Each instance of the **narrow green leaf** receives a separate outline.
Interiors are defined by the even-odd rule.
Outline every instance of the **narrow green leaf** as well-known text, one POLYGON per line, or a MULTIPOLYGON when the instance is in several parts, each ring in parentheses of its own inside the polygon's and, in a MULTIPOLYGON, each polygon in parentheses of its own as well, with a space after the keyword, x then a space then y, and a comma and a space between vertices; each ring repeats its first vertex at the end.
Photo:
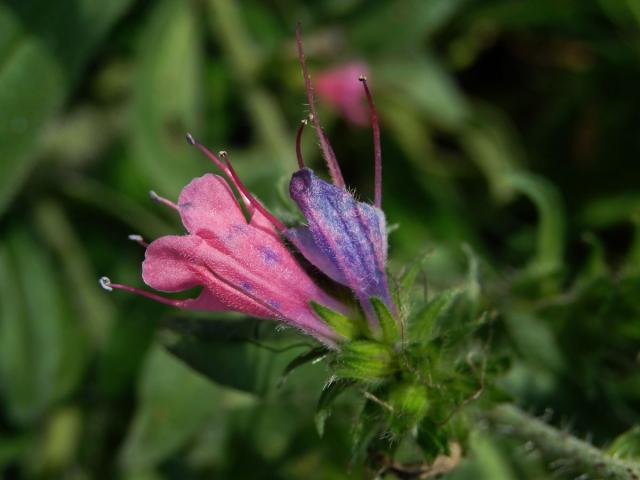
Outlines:
POLYGON ((516 190, 522 193, 530 199, 536 207, 538 212, 538 223, 536 253, 530 264, 530 269, 537 274, 545 274, 557 272, 562 268, 564 258, 566 221, 566 216, 563 202, 560 194, 554 185, 544 178, 533 174, 521 172, 512 174, 506 177, 508 183, 516 190))
POLYGON ((80 322, 72 313, 53 262, 41 245, 33 239, 31 232, 23 227, 9 227, 5 237, 6 242, 0 243, 0 331, 0 383, 9 414, 16 423, 27 423, 34 420, 50 406, 68 394, 77 384, 86 364, 86 340, 80 322))
POLYGON ((609 447, 607 448, 607 452, 614 457, 636 461, 640 461, 640 426, 636 426, 616 437, 609 447))
POLYGON ((433 123, 447 129, 459 129, 469 114, 469 106, 460 91, 453 78, 436 57, 428 54, 406 58, 395 56, 384 63, 378 64, 374 72, 377 84, 384 88, 394 92, 400 97, 406 98, 414 108, 418 110, 433 123))
POLYGON ((330 326, 336 333, 349 340, 357 338, 360 331, 358 323, 346 316, 329 308, 319 304, 315 301, 311 301, 310 304, 316 314, 330 326))
POLYGON ((0 104, 3 118, 0 127, 0 216, 37 161, 36 149, 41 135, 48 121, 58 112, 97 45, 117 19, 127 10, 133 0, 116 0, 105 2, 96 2, 92 0, 61 0, 54 2, 39 0, 25 2, 15 0, 0 3, 0 104))
POLYGON ((561 371, 566 367, 564 355, 549 325, 542 320, 527 312, 509 312, 503 317, 510 335, 519 351, 530 363, 555 372, 561 371))
POLYGON ((320 436, 323 436, 326 420, 331 414, 333 404, 339 395, 346 391, 350 387, 355 383, 351 380, 339 379, 334 379, 325 384, 317 405, 315 417, 315 422, 317 431, 320 436))
POLYGON ((504 454, 496 444, 493 439, 485 434, 475 431, 470 435, 470 445, 476 459, 478 468, 479 478, 497 480, 514 480, 518 478, 514 473, 507 459, 504 454))
POLYGON ((135 81, 132 112, 134 125, 131 138, 135 159, 158 191, 170 196, 176 195, 192 178, 202 174, 209 166, 195 149, 190 149, 185 140, 186 132, 191 131, 198 136, 199 110, 202 104, 200 88, 201 70, 201 45, 198 25, 192 3, 179 0, 164 0, 155 4, 141 38, 135 81))
POLYGON ((388 344, 393 344, 399 340, 400 334, 397 321, 391 313, 384 301, 376 297, 370 297, 370 301, 375 311, 380 324, 384 341, 388 344))
POLYGON ((466 2, 462 0, 431 0, 426 2, 419 0, 409 0, 399 4, 392 2, 382 2, 364 10, 361 15, 357 16, 346 33, 349 35, 349 44, 370 49, 377 52, 395 50, 406 51, 408 47, 420 43, 426 37, 435 33, 444 27, 466 2), (396 34, 389 36, 383 36, 379 34, 380 25, 384 25, 396 34))
POLYGON ((315 363, 323 359, 329 352, 327 348, 321 346, 302 353, 296 357, 286 366, 282 375, 282 380, 284 380, 288 375, 299 367, 308 363, 315 363))
POLYGON ((138 395, 138 407, 125 441, 120 452, 120 463, 125 471, 138 471, 152 468, 168 456, 175 452, 205 426, 206 422, 222 412, 219 406, 222 394, 221 389, 190 369, 157 345, 150 352, 142 372, 138 395))
POLYGON ((409 320, 408 325, 409 339, 413 342, 426 342, 432 339, 435 333, 435 327, 438 322, 439 317, 445 314, 455 303, 463 291, 455 288, 441 293, 433 299, 419 312, 409 320))
POLYGON ((221 339, 211 339, 205 340, 191 336, 163 335, 162 341, 168 351, 189 366, 215 383, 243 391, 260 395, 264 395, 276 386, 282 372, 305 345, 299 344, 294 348, 280 348, 272 346, 275 342, 248 340, 232 341, 221 339))
POLYGON ((82 325, 86 330, 87 336, 91 341, 94 347, 102 347, 107 340, 113 321, 114 314, 112 305, 96 283, 97 273, 92 271, 87 255, 62 207, 52 200, 43 200, 35 208, 35 219, 36 225, 43 237, 62 263, 65 280, 70 289, 74 292, 73 301, 79 316, 83 319, 82 325))

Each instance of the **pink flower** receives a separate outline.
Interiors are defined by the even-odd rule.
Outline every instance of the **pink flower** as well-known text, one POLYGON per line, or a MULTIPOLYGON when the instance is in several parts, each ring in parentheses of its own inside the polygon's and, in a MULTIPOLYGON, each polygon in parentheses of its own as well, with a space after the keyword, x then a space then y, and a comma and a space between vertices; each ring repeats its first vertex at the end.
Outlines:
MULTIPOLYGON (((224 172, 237 189, 251 217, 248 222, 226 179, 220 176, 209 174, 196 178, 182 190, 177 205, 152 193, 153 198, 178 210, 188 234, 161 237, 147 246, 142 269, 143 281, 152 288, 165 292, 178 292, 201 286, 202 290, 197 298, 185 300, 171 299, 125 285, 111 283, 107 277, 100 280, 105 289, 118 288, 134 292, 172 306, 193 310, 218 311, 237 311, 256 317, 282 321, 300 329, 329 345, 334 345, 339 336, 319 318, 310 307, 310 302, 314 301, 337 311, 345 311, 345 307, 318 287, 298 263, 285 245, 279 234, 285 227, 258 202, 239 181, 224 152, 220 156, 226 160, 226 165, 189 135, 188 140, 207 154, 224 172)), ((139 237, 132 237, 144 244, 139 237)))
POLYGON ((364 62, 354 61, 333 69, 326 70, 319 72, 315 78, 315 89, 320 99, 332 106, 346 119, 354 124, 361 126, 368 124, 369 115, 362 86, 359 81, 359 77, 368 75, 368 67, 364 62))

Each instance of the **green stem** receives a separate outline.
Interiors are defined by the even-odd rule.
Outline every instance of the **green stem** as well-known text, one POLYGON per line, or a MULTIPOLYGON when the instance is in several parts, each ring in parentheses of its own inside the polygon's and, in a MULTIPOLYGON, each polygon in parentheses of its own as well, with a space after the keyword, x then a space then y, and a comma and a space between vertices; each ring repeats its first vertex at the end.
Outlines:
POLYGON ((568 433, 557 429, 511 405, 504 404, 496 407, 484 416, 494 430, 502 432, 525 442, 529 442, 549 461, 562 461, 563 467, 570 466, 573 472, 593 474, 597 478, 605 478, 611 480, 624 480, 640 478, 640 464, 615 458, 598 449, 592 445, 573 436, 568 433))

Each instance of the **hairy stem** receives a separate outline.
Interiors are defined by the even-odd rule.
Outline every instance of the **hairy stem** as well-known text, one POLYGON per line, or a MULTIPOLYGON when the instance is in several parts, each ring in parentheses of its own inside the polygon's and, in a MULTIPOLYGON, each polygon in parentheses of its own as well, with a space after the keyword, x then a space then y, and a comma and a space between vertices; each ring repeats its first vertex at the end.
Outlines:
POLYGON ((532 446, 538 450, 547 461, 557 464, 557 468, 569 469, 573 472, 593 474, 598 478, 603 478, 614 480, 640 479, 640 464, 615 458, 607 454, 590 444, 573 436, 568 433, 557 429, 511 405, 504 405, 499 406, 483 415, 493 429, 522 441, 531 442, 532 446))

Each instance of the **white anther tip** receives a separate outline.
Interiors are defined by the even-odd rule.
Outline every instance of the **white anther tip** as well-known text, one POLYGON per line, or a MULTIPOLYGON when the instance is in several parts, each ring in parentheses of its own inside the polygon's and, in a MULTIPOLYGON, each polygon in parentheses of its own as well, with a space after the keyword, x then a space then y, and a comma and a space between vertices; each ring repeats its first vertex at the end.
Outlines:
POLYGON ((149 192, 149 196, 152 200, 156 201, 160 201, 160 199, 158 195, 155 191, 151 190, 149 192))
POLYGON ((107 291, 112 291, 113 289, 111 285, 111 281, 108 277, 104 276, 99 279, 99 283, 102 288, 107 291))
POLYGON ((186 139, 189 144, 193 146, 194 145, 196 145, 196 141, 190 132, 186 134, 186 139))
POLYGON ((141 235, 137 234, 130 234, 129 236, 128 234, 128 239, 135 242, 141 242, 143 241, 143 237, 141 235))
POLYGON ((218 155, 221 157, 227 157, 227 151, 226 151, 223 150, 219 151, 218 155))
POLYGON ((358 80, 362 82, 366 82, 367 81, 367 77, 364 75, 360 75, 358 78, 358 80))

